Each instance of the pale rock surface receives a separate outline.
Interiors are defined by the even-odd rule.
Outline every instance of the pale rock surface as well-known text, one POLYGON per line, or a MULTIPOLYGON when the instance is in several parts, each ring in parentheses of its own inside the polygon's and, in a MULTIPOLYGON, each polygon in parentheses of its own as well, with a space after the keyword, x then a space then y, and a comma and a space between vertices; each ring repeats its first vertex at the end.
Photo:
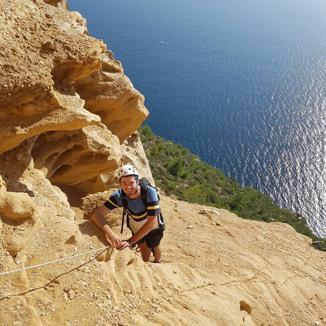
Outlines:
MULTIPOLYGON (((56 264, 19 274, 3 276, 1 294, 9 297, 1 301, 1 320, 9 324, 18 320, 26 324, 36 321, 45 325, 69 324, 128 325, 160 324, 165 325, 301 325, 325 324, 326 319, 324 304, 326 298, 325 253, 313 249, 310 238, 297 234, 289 225, 278 223, 266 223, 241 219, 224 210, 208 208, 175 200, 162 196, 162 208, 166 218, 167 228, 163 242, 163 260, 161 264, 143 263, 138 252, 127 249, 121 252, 109 249, 87 265, 74 269, 94 256, 90 255, 64 263, 56 264), (8 296, 42 286, 46 287, 20 296, 8 296), (209 218, 204 211, 209 212, 209 218), (51 279, 56 280, 48 284, 51 279)), ((20 243, 13 245, 21 249, 13 259, 5 255, 5 250, 0 253, 7 270, 17 268, 17 262, 29 265, 90 250, 103 247, 105 242, 100 232, 79 214, 75 216, 76 229, 66 220, 53 214, 46 227, 28 226, 37 230, 38 237, 24 246, 20 243)), ((118 234, 121 211, 111 214, 110 224, 118 234)), ((25 225, 19 232, 26 238, 33 233, 25 225)), ((46 212, 51 215, 50 207, 46 212)))
POLYGON ((44 171, 47 177, 56 184, 65 184, 74 185, 97 176, 102 172, 111 172, 116 170, 121 159, 121 152, 118 138, 111 133, 104 125, 98 125, 96 126, 88 126, 81 129, 69 132, 65 131, 53 133, 45 133, 39 136, 33 147, 32 153, 36 167, 44 171))
POLYGON ((138 132, 135 132, 123 143, 121 148, 122 150, 122 162, 125 164, 134 164, 138 171, 141 177, 145 177, 149 180, 152 185, 155 185, 155 182, 151 172, 147 158, 138 132))
POLYGON ((114 134, 118 136, 122 143, 133 131, 137 130, 148 114, 147 110, 144 107, 144 97, 137 91, 133 87, 131 83, 124 75, 121 63, 113 58, 111 53, 107 52, 103 57, 101 71, 97 71, 88 77, 76 82, 76 88, 78 92, 86 102, 85 106, 90 111, 101 116, 102 120, 114 134))
POLYGON ((46 3, 54 6, 60 7, 64 7, 63 8, 67 9, 67 1, 65 0, 42 0, 46 3))
POLYGON ((27 194, 10 192, 0 191, 0 215, 6 220, 12 222, 18 222, 22 220, 28 219, 32 219, 34 214, 34 207, 33 202, 27 194))
MULTIPOLYGON (((133 164, 138 171, 141 177, 146 177, 152 185, 155 185, 155 182, 151 172, 147 158, 138 132, 135 132, 129 137, 124 141, 120 148, 121 150, 121 156, 120 165, 125 164, 133 164)), ((106 172, 86 181, 74 186, 85 194, 88 193, 93 193, 106 191, 108 188, 117 187, 119 186, 118 177, 118 169, 109 173, 106 172)))
POLYGON ((101 67, 101 55, 106 50, 103 43, 78 32, 74 27, 75 17, 65 10, 49 6, 40 1, 6 1, 1 0, 0 5, 2 9, 0 21, 2 27, 0 31, 0 106, 1 110, 0 119, 1 126, 0 133, 2 140, 0 148, 1 153, 17 146, 26 139, 49 130, 76 129, 100 121, 99 117, 92 114, 83 108, 83 102, 77 94, 73 92, 72 86, 78 78, 83 78, 101 67))

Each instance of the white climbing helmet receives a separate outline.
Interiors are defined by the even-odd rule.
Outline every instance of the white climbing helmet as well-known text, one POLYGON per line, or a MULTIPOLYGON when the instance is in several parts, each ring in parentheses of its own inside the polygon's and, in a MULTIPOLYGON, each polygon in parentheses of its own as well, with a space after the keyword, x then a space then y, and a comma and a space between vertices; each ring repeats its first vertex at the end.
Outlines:
POLYGON ((122 166, 121 166, 118 172, 118 176, 119 180, 123 177, 125 176, 129 176, 133 175, 138 177, 139 175, 138 171, 136 169, 133 165, 127 164, 122 166))

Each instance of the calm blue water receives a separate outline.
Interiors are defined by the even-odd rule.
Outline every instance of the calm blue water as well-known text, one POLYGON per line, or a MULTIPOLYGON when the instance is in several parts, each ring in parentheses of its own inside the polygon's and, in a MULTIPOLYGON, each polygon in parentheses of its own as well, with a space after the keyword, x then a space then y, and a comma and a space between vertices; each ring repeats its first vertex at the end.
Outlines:
POLYGON ((176 1, 130 0, 111 1, 105 0, 69 0, 70 10, 77 10, 87 19, 90 34, 105 41, 118 59, 122 61, 126 72, 134 84, 146 97, 146 105, 151 113, 148 123, 157 134, 186 146, 206 161, 219 168, 242 184, 254 187, 270 195, 279 206, 291 208, 306 217, 312 229, 320 236, 326 237, 326 110, 326 18, 326 2, 322 0, 180 0, 176 1))

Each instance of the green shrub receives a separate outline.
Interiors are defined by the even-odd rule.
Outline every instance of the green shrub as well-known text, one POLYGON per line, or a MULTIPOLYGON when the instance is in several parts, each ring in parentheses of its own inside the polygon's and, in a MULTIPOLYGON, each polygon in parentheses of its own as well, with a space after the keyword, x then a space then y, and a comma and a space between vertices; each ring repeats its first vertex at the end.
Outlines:
POLYGON ((206 188, 199 184, 197 184, 185 189, 183 193, 183 197, 186 201, 201 204, 206 204, 208 200, 208 193, 206 190, 206 188))

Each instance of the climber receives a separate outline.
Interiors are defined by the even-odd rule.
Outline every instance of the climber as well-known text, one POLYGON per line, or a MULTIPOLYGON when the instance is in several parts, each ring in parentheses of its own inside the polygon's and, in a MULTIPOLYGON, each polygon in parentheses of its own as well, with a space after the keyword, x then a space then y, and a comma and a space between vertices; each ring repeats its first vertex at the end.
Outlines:
MULTIPOLYGON (((97 208, 92 215, 92 219, 98 227, 102 229, 105 233, 106 238, 113 247, 120 250, 137 245, 145 262, 149 261, 152 252, 154 256, 154 262, 158 263, 161 259, 161 252, 159 244, 163 236, 164 226, 163 217, 160 210, 159 197, 156 188, 150 185, 146 178, 139 179, 139 174, 134 166, 128 164, 122 166, 119 170, 118 175, 121 188, 114 191, 108 199, 101 207, 97 208), (109 212, 118 207, 124 207, 124 212, 123 216, 127 216, 127 225, 133 234, 128 240, 123 240, 116 234, 112 231, 110 227, 106 224, 105 217, 109 212)), ((121 234, 123 229, 124 218, 122 218, 121 234)))

